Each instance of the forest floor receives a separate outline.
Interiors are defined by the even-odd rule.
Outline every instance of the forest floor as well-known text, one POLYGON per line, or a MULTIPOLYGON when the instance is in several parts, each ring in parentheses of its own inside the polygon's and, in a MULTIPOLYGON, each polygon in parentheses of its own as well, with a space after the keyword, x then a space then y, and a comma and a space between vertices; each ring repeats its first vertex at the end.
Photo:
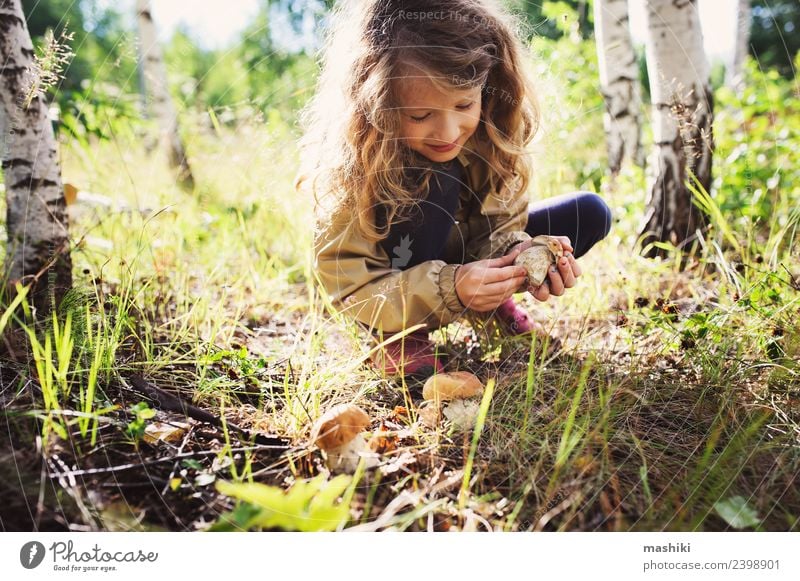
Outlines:
POLYGON ((471 370, 495 389, 482 429, 459 433, 447 420, 431 429, 418 420, 421 383, 383 378, 365 363, 372 346, 328 307, 314 285, 310 253, 311 201, 288 195, 297 162, 278 137, 246 125, 227 136, 197 137, 192 159, 199 189, 191 194, 179 192, 155 155, 110 144, 65 148, 64 180, 109 197, 109 207, 82 200, 71 207, 76 287, 60 313, 70 313, 70 328, 49 326, 51 352, 23 329, 9 330, 1 343, 0 391, 8 437, 0 445, 0 513, 4 530, 228 530, 242 528, 393 530, 800 530, 800 267, 796 231, 768 232, 759 246, 728 248, 712 237, 681 271, 673 252, 658 260, 643 260, 632 251, 645 186, 641 172, 622 176, 615 191, 604 193, 616 217, 612 233, 581 261, 584 273, 576 288, 543 304, 526 295, 516 296, 562 345, 552 356, 530 347, 529 339, 503 337, 492 324, 475 330, 464 320, 432 334, 457 369, 471 370), (319 449, 308 443, 312 424, 324 411, 341 402, 354 402, 369 413, 372 432, 379 435, 380 464, 346 480, 343 505, 319 493, 332 484, 319 449), (290 491, 276 509, 266 488, 234 493, 223 482, 266 484, 290 491), (316 519, 314 510, 327 508, 340 516, 316 519))

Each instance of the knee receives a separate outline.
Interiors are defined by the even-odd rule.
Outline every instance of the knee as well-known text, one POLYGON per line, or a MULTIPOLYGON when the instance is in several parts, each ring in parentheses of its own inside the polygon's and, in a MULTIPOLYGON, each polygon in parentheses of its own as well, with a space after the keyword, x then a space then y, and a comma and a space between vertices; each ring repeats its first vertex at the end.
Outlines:
POLYGON ((607 203, 596 193, 587 191, 579 194, 578 202, 580 210, 579 211, 583 224, 591 224, 595 232, 596 240, 600 240, 606 237, 610 232, 612 220, 612 213, 607 203))

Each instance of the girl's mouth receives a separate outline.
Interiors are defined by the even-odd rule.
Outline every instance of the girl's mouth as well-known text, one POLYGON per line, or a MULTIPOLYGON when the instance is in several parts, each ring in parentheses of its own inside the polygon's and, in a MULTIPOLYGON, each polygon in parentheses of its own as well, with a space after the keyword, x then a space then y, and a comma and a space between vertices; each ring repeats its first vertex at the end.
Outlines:
POLYGON ((432 149, 437 152, 442 153, 448 152, 456 148, 457 144, 455 143, 445 144, 441 146, 427 145, 432 149))

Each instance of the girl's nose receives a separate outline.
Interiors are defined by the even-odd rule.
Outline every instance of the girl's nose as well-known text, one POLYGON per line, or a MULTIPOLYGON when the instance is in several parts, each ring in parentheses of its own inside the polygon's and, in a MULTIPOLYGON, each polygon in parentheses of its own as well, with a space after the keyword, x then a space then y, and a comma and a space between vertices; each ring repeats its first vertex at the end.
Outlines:
POLYGON ((432 137, 447 143, 451 143, 456 142, 461 132, 461 124, 462 120, 460 115, 452 114, 442 116, 442 124, 438 126, 436 131, 432 137))

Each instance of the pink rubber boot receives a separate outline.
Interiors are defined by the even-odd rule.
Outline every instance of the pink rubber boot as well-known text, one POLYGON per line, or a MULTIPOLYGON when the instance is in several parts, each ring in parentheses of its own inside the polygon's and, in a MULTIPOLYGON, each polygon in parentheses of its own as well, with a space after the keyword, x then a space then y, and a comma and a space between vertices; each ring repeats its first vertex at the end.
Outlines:
MULTIPOLYGON (((418 376, 428 376, 445 371, 441 360, 445 356, 441 353, 436 354, 436 345, 428 339, 428 331, 421 330, 409 334, 384 346, 373 355, 371 362, 374 368, 387 376, 413 375, 418 376)), ((389 337, 384 336, 384 340, 389 337)), ((380 339, 376 336, 376 340, 380 339)))
POLYGON ((498 306, 494 314, 497 320, 501 325, 510 335, 515 336, 535 332, 541 335, 546 335, 544 328, 531 317, 528 312, 517 304, 512 297, 508 299, 498 306))

